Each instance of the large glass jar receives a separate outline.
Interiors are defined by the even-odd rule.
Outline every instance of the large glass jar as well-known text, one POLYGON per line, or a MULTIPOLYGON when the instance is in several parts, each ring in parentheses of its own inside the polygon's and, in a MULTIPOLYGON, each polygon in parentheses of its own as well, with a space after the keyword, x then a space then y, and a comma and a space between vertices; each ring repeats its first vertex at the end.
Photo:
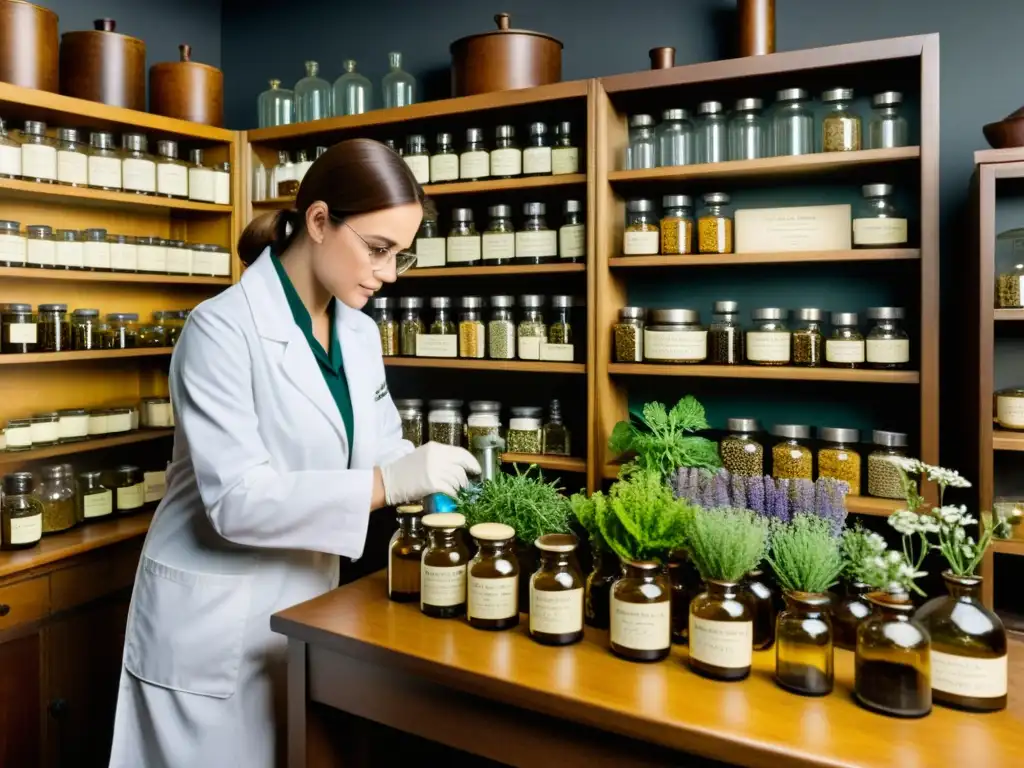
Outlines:
POLYGON ((556 261, 558 257, 558 240, 556 231, 548 228, 545 217, 546 213, 546 204, 539 202, 528 202, 523 205, 523 224, 515 234, 515 257, 517 263, 538 264, 556 261))
POLYGON ((59 128, 57 132, 57 182, 64 185, 84 187, 88 185, 88 167, 86 146, 80 139, 78 130, 70 128, 59 128))
POLYGON ((906 247, 908 240, 908 222, 904 214, 898 210, 893 201, 894 187, 889 184, 867 184, 862 187, 863 202, 856 208, 852 222, 852 240, 854 248, 893 248, 906 247))
POLYGON ((398 52, 390 52, 388 56, 389 62, 389 72, 382 78, 382 88, 384 107, 391 108, 408 106, 416 102, 416 80, 412 75, 402 69, 402 54, 398 52))
POLYGON ((520 320, 517 329, 517 345, 519 358, 525 360, 539 360, 541 344, 547 341, 548 329, 543 316, 544 296, 535 294, 527 294, 519 297, 519 304, 521 311, 520 320))
POLYGON ((100 331, 101 349, 130 349, 138 347, 138 313, 108 313, 106 317, 106 322, 100 331))
POLYGON ((295 102, 296 122, 306 122, 331 117, 333 113, 332 104, 332 91, 331 84, 319 77, 319 64, 315 61, 305 61, 305 76, 297 82, 294 90, 295 102))
POLYGON ((910 343, 908 334, 899 326, 905 315, 902 307, 872 307, 867 310, 867 317, 874 323, 866 338, 866 360, 868 367, 879 369, 896 369, 908 367, 910 359, 910 343))
POLYGON ((616 362, 637 363, 644 361, 643 344, 646 310, 641 307, 624 307, 619 310, 619 320, 613 328, 614 353, 616 362))
POLYGON ((3 493, 0 499, 0 550, 14 550, 32 547, 39 543, 42 535, 43 507, 42 503, 35 493, 35 480, 32 472, 16 472, 4 476, 2 481, 3 493))
POLYGON ((574 555, 578 542, 574 534, 545 534, 536 540, 535 545, 540 553, 539 566, 530 579, 529 600, 529 630, 531 638, 544 645, 564 646, 578 642, 583 639, 584 611, 584 582, 574 555))
POLYGON ((402 432, 402 438, 411 442, 414 447, 419 447, 424 442, 423 403, 422 399, 398 399, 394 401, 400 417, 402 432))
POLYGON ((750 673, 752 665, 753 635, 753 615, 747 601, 742 597, 737 583, 712 580, 705 580, 705 590, 690 601, 689 624, 689 665, 692 670, 708 678, 726 681, 744 680, 750 673))
POLYGON ((452 133, 443 132, 437 134, 435 152, 430 158, 430 183, 457 181, 459 177, 459 158, 453 147, 452 133))
POLYGON ((60 435, 59 430, 59 417, 56 411, 33 415, 30 419, 32 443, 33 448, 43 447, 58 444, 60 435))
POLYGON ((499 437, 501 425, 500 417, 501 403, 496 401, 484 401, 472 401, 468 404, 469 411, 466 423, 467 444, 471 450, 475 448, 474 440, 479 437, 499 437))
POLYGON ((860 439, 859 429, 823 427, 818 429, 819 446, 817 452, 818 476, 846 482, 849 486, 848 495, 856 496, 861 494, 861 456, 856 447, 860 439))
POLYGON ((1010 387, 999 390, 994 394, 995 410, 995 422, 1001 428, 1011 430, 1024 430, 1024 389, 1016 387, 1010 387))
POLYGON ((623 254, 628 255, 658 255, 660 247, 659 227, 653 200, 647 199, 635 199, 627 201, 627 215, 623 241, 623 254))
POLYGON ((985 607, 980 598, 982 576, 958 576, 948 570, 942 573, 949 595, 932 598, 916 612, 915 619, 925 627, 931 639, 931 686, 934 701, 953 708, 979 712, 989 712, 1005 709, 1007 702, 1008 679, 1007 635, 1002 622, 996 613, 985 607))
POLYGON ((657 130, 659 166, 678 166, 691 164, 695 162, 694 127, 689 118, 689 113, 684 109, 668 109, 663 112, 661 124, 657 130))
POLYGON ((653 117, 648 114, 637 114, 629 117, 628 144, 625 161, 625 170, 649 169, 658 166, 657 144, 655 134, 653 117))
POLYGON ((706 101, 699 104, 697 112, 696 129, 696 163, 713 163, 728 160, 728 136, 726 115, 723 105, 717 101, 706 101))
POLYGON ((644 358, 646 362, 692 364, 704 362, 707 358, 707 330, 700 322, 700 312, 692 309, 652 309, 649 314, 648 323, 644 331, 644 358))
POLYGON ((20 222, 7 220, 0 220, 0 266, 15 267, 25 267, 27 257, 27 240, 25 234, 21 232, 20 222))
POLYGON ((179 158, 179 150, 177 141, 167 140, 159 140, 157 143, 156 192, 160 196, 182 199, 188 199, 188 164, 179 158))
MULTIPOLYGON (((197 201, 213 203, 215 199, 216 176, 213 168, 206 166, 203 149, 193 149, 190 153, 190 166, 188 170, 188 179, 189 199, 197 201)), ((296 194, 298 189, 298 182, 295 176, 295 167, 285 152, 285 171, 283 175, 279 174, 276 179, 278 194, 282 196, 288 196, 296 194)))
POLYGON ((144 505, 144 484, 142 472, 138 466, 130 465, 122 465, 105 473, 104 480, 104 485, 114 491, 115 511, 119 514, 128 514, 138 510, 144 505))
POLYGON ((930 713, 932 704, 930 642, 928 631, 913 617, 914 607, 907 593, 897 594, 874 592, 866 596, 873 607, 873 614, 860 623, 858 630, 855 660, 854 693, 857 702, 869 710, 895 717, 921 717, 930 713))
POLYGON ((516 252, 516 240, 515 229, 512 223, 512 208, 508 205, 500 204, 488 207, 488 214, 490 218, 487 229, 481 236, 482 261, 489 266, 500 266, 514 263, 516 252))
POLYGON ((37 352, 39 335, 37 318, 33 315, 31 304, 9 303, 0 306, 0 353, 6 354, 17 353, 21 354, 37 352))
POLYGON ((66 304, 42 304, 37 307, 39 352, 62 352, 71 350, 71 337, 66 304))
POLYGON ((372 84, 370 80, 356 70, 357 62, 350 59, 343 62, 344 73, 333 84, 333 106, 335 115, 340 116, 363 114, 372 109, 372 84))
POLYGON ((56 232, 55 265, 58 269, 84 269, 84 255, 83 244, 77 230, 58 229, 56 232))
POLYGON ((71 465, 59 464, 42 468, 42 479, 39 495, 43 505, 43 535, 57 533, 73 528, 77 521, 74 483, 71 465))
POLYGON ((135 133, 122 135, 122 178, 125 191, 143 194, 156 194, 156 163, 154 157, 148 153, 148 143, 146 135, 135 133))
POLYGON ((27 180, 43 183, 55 183, 57 179, 57 142, 48 136, 46 123, 38 121, 26 121, 23 129, 20 133, 22 177, 27 180))
POLYGON ((0 119, 0 178, 19 178, 22 172, 21 151, 20 143, 9 134, 3 119, 0 119))
POLYGON ((812 481, 813 456, 806 443, 811 437, 810 426, 780 424, 772 427, 772 434, 781 440, 772 447, 772 476, 776 479, 801 479, 812 481))
POLYGON ((522 152, 516 143, 514 126, 509 125, 497 125, 495 135, 495 148, 490 152, 489 171, 492 178, 510 178, 520 176, 522 172, 522 152))
POLYGON ((904 433, 876 430, 872 434, 872 442, 876 447, 869 455, 867 461, 868 485, 868 494, 879 498, 904 499, 905 495, 902 483, 902 477, 897 460, 907 458, 907 435, 904 433))
POLYGON ((542 453, 543 408, 534 406, 518 406, 511 408, 509 426, 507 432, 507 450, 511 453, 538 455, 542 453))
POLYGON ((99 309, 77 308, 72 312, 71 327, 72 349, 77 351, 100 349, 99 326, 99 309))
POLYGON ((901 109, 903 102, 902 94, 895 91, 887 91, 873 95, 872 101, 873 112, 869 125, 868 148, 873 149, 902 147, 908 145, 908 128, 906 119, 901 115, 901 109))
POLYGON ((412 172, 417 182, 422 185, 430 183, 430 157, 427 147, 426 138, 420 134, 413 134, 406 137, 406 149, 402 157, 406 164, 412 172))
POLYGON ((571 136, 571 122, 563 121, 555 125, 554 131, 555 139, 552 151, 552 175, 558 175, 575 174, 579 172, 579 149, 573 144, 571 136))
POLYGON ((759 568, 749 572, 742 580, 740 588, 741 595, 746 601, 751 610, 753 618, 753 631, 752 646, 754 650, 765 650, 771 647, 775 640, 777 607, 776 600, 776 591, 765 577, 763 571, 759 568))
POLYGON ((4 435, 5 439, 5 450, 8 452, 15 452, 33 449, 32 420, 28 418, 7 419, 4 435))
POLYGON ((423 304, 422 297, 402 297, 399 301, 401 313, 400 334, 400 355, 405 356, 416 356, 417 335, 425 333, 425 327, 420 315, 423 304))
POLYGON ((476 128, 468 128, 466 134, 466 145, 459 158, 459 179, 464 181, 484 179, 490 175, 490 155, 485 148, 482 129, 476 128))
POLYGON ((469 563, 467 577, 467 621, 474 628, 488 630, 505 630, 519 625, 519 608, 518 604, 520 568, 515 552, 515 531, 511 526, 499 523, 481 523, 470 528, 469 533, 476 543, 479 550, 469 563))
POLYGON ((854 94, 852 89, 836 88, 825 91, 821 96, 825 107, 822 123, 822 152, 845 151, 861 150, 861 118, 850 109, 854 94))
POLYGON ((166 261, 166 269, 168 274, 187 275, 191 274, 192 270, 193 254, 191 247, 181 240, 167 240, 165 245, 166 261))
POLYGON ((657 661, 667 657, 671 648, 671 589, 665 564, 652 561, 623 561, 621 565, 621 577, 614 582, 611 592, 610 625, 610 645, 612 652, 621 657, 633 661, 657 661))
POLYGON ((89 522, 110 517, 113 513, 113 492, 102 484, 102 473, 98 471, 89 471, 78 474, 77 491, 77 516, 78 522, 89 522))
POLYGON ((719 451, 724 467, 734 475, 750 477, 762 477, 764 473, 764 444, 755 437, 760 431, 760 425, 756 419, 740 418, 729 418, 727 422, 728 433, 720 442, 719 451))
POLYGON ((430 212, 425 212, 415 243, 414 250, 416 254, 416 261, 415 268, 445 267, 446 263, 447 250, 446 245, 446 238, 439 235, 436 213, 430 212))
POLYGON ((789 88, 777 92, 775 110, 773 118, 773 153, 777 156, 792 156, 810 154, 815 152, 814 131, 814 117, 808 92, 800 88, 789 88))
POLYGON ((692 199, 687 195, 667 195, 662 198, 663 213, 660 222, 660 253, 666 255, 692 254, 694 247, 694 221, 692 199))
POLYGON ((430 299, 431 308, 434 310, 434 318, 430 326, 429 331, 429 335, 455 335, 457 332, 457 323, 452 319, 451 308, 451 301, 450 297, 442 296, 435 296, 430 299))
POLYGON ((110 249, 110 268, 115 271, 134 272, 138 270, 138 248, 136 238, 131 236, 110 234, 108 238, 110 249))
POLYGON ((422 524, 423 512, 423 504, 408 504, 396 506, 398 528, 389 541, 387 572, 388 576, 388 599, 397 602, 411 602, 418 601, 420 597, 421 559, 427 544, 427 534, 422 524))
POLYGON ((58 419, 58 427, 59 443, 65 443, 77 442, 88 438, 88 411, 84 409, 65 409, 57 411, 58 419))
POLYGON ((542 122, 532 122, 529 127, 529 134, 528 145, 523 151, 522 163, 524 175, 550 175, 552 171, 552 149, 547 139, 547 125, 542 122))
POLYGON ((90 137, 90 150, 88 160, 88 180, 89 186, 110 191, 119 191, 123 188, 122 175, 122 161, 115 144, 113 134, 106 132, 91 132, 90 137))
POLYGON ((791 359, 791 334, 786 324, 789 311, 781 308, 761 308, 753 311, 754 329, 746 332, 746 351, 747 361, 752 364, 773 366, 788 365, 791 359))
POLYGON ((465 525, 465 517, 458 513, 436 513, 423 516, 422 521, 428 532, 428 545, 422 554, 420 584, 420 608, 425 615, 435 618, 454 618, 466 612, 466 575, 469 558, 469 552, 459 532, 465 525))
POLYGON ((743 98, 736 102, 733 115, 728 124, 729 160, 749 160, 764 157, 767 153, 767 128, 765 119, 762 114, 763 102, 758 98, 743 98))
POLYGON ((834 604, 831 611, 831 617, 835 646, 853 652, 856 648, 857 632, 860 622, 872 613, 871 604, 867 601, 866 595, 873 590, 869 585, 859 582, 846 583, 845 595, 834 604))
POLYGON ((111 246, 106 229, 98 228, 88 228, 82 233, 83 241, 83 257, 85 269, 95 271, 106 271, 111 269, 111 246))
POLYGON ((429 401, 428 422, 428 440, 430 441, 458 447, 462 445, 464 428, 461 410, 464 402, 454 399, 437 399, 429 401))
POLYGON ((456 208, 452 210, 452 226, 447 238, 446 245, 447 254, 446 259, 448 264, 473 264, 481 260, 481 239, 474 225, 474 218, 472 209, 466 208, 456 208))
POLYGON ((821 327, 824 317, 823 311, 817 308, 803 308, 796 311, 796 325, 792 334, 792 365, 807 367, 818 367, 822 365, 822 353, 823 339, 821 331, 821 327))
POLYGON ((603 543, 591 539, 592 569, 587 577, 585 587, 585 621, 587 625, 600 629, 608 629, 610 625, 610 595, 612 586, 619 577, 620 573, 619 561, 615 555, 604 547, 603 543))
MULTIPOLYGON (((141 236, 136 239, 137 268, 141 272, 159 273, 166 274, 167 268, 167 256, 166 241, 157 237, 141 236)), ((201 267, 201 254, 197 253, 194 257, 194 274, 204 274, 208 273, 201 267)), ((213 274, 211 268, 208 274, 213 274)))
POLYGON ((387 297, 373 297, 372 302, 373 317, 378 329, 383 356, 396 356, 399 351, 399 324, 394 318, 392 310, 393 300, 387 297))
POLYGON ((492 311, 487 330, 488 344, 488 356, 492 359, 514 359, 516 354, 516 325, 513 318, 514 297, 507 295, 491 296, 490 302, 492 311))
POLYGON ((698 251, 702 254, 728 254, 733 252, 733 221, 732 214, 728 207, 731 198, 725 193, 718 192, 705 194, 703 198, 705 206, 697 224, 698 236, 698 251))
POLYGON ((834 681, 834 671, 832 633, 829 613, 830 597, 824 593, 793 592, 787 590, 785 594, 786 608, 778 615, 777 626, 776 663, 775 680, 783 688, 797 694, 811 696, 822 696, 832 692, 834 681))
POLYGON ((856 313, 844 312, 832 312, 831 317, 831 322, 833 329, 831 336, 825 341, 825 361, 831 367, 854 369, 863 366, 865 358, 865 340, 858 327, 858 317, 856 313))
POLYGON ((733 365, 742 364, 744 360, 744 336, 739 320, 739 304, 734 301, 716 301, 713 306, 713 320, 709 328, 709 348, 708 363, 719 365, 733 365))
POLYGON ((290 124, 295 121, 294 108, 294 93, 289 89, 281 88, 281 81, 277 79, 270 79, 269 84, 269 89, 261 93, 258 98, 258 124, 260 128, 273 127, 290 124))
POLYGON ((46 225, 27 225, 26 230, 26 260, 25 265, 31 267, 56 267, 56 240, 52 228, 46 225))

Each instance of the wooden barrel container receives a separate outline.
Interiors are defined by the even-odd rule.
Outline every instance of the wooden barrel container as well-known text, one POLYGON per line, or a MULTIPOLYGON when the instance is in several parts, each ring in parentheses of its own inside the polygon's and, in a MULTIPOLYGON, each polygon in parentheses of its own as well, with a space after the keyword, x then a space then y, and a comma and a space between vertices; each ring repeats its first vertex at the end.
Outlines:
POLYGON ((59 58, 58 15, 52 11, 22 0, 0 0, 0 81, 24 87, 54 92, 58 91, 59 58))
POLYGON ((536 31, 510 29, 510 15, 502 13, 494 17, 498 26, 497 30, 461 38, 452 43, 450 47, 452 62, 452 95, 456 97, 498 91, 525 88, 559 82, 561 78, 562 43, 554 37, 536 31))
POLYGON ((191 46, 184 44, 179 46, 181 61, 154 64, 149 72, 150 111, 155 114, 176 118, 217 127, 223 127, 223 73, 213 66, 191 61, 191 46))
POLYGON ((145 63, 146 53, 145 44, 140 40, 115 32, 116 22, 111 19, 101 19, 94 22, 95 30, 69 32, 62 35, 60 51, 60 84, 62 93, 70 96, 141 111, 145 111, 146 73, 145 63))

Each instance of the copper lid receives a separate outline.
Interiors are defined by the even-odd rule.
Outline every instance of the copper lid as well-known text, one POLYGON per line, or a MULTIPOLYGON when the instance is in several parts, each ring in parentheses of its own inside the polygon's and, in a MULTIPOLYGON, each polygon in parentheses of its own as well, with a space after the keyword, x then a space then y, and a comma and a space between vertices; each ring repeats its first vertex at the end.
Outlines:
POLYGON ((456 40, 450 46, 451 53, 459 46, 465 44, 471 40, 478 38, 497 35, 513 34, 535 36, 550 40, 555 43, 564 48, 563 42, 552 36, 541 32, 527 30, 510 28, 511 15, 507 13, 499 13, 494 16, 494 21, 498 25, 498 29, 467 36, 456 40))

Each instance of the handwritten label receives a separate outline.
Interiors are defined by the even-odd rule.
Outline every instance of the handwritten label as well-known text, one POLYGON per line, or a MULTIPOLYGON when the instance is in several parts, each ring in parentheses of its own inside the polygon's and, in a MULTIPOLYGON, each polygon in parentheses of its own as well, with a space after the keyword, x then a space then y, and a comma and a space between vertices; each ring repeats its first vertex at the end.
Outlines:
POLYGON ((579 153, 577 147, 556 147, 552 149, 552 174, 557 175, 574 174, 578 172, 579 166, 579 153))
POLYGON ((749 667, 752 663, 753 621, 725 622, 698 618, 691 614, 689 618, 689 651, 692 658, 703 663, 727 669, 735 669, 749 667))
POLYGON ((881 339, 868 339, 866 343, 866 358, 868 363, 893 364, 909 363, 910 355, 910 341, 905 339, 895 339, 891 340, 881 339))
POLYGON ((637 650, 663 650, 671 645, 671 605, 669 601, 647 604, 625 602, 611 597, 611 614, 610 637, 612 643, 627 648, 637 650))
POLYGON ((113 501, 111 490, 105 490, 98 493, 82 496, 83 515, 86 519, 106 516, 111 514, 113 501))
POLYGON ((750 362, 788 362, 790 358, 790 343, 791 335, 787 332, 761 331, 748 331, 746 337, 747 357, 750 362))
POLYGON ((861 340, 837 340, 827 339, 825 345, 826 361, 834 363, 863 363, 865 358, 865 343, 861 340))
POLYGON ((586 250, 585 224, 573 224, 571 225, 563 225, 559 230, 559 258, 579 258, 585 256, 586 250))
POLYGON ((466 565, 443 567, 429 566, 424 563, 421 567, 421 605, 428 605, 434 607, 447 607, 460 605, 466 602, 466 565))
POLYGON ((1008 667, 1006 655, 997 658, 987 659, 955 655, 931 650, 931 683, 934 690, 955 695, 976 698, 996 698, 1007 695, 1008 687, 1007 683, 1008 667))
POLYGON ((518 576, 498 578, 477 578, 470 575, 468 585, 468 600, 467 617, 489 620, 496 620, 509 618, 518 614, 518 576))
POLYGON ((858 245, 882 246, 889 245, 902 245, 907 243, 908 237, 907 220, 894 218, 864 218, 853 220, 852 228, 853 236, 853 244, 858 245))
POLYGON ((14 545, 25 544, 36 542, 40 540, 42 533, 42 513, 27 517, 11 518, 10 523, 10 543, 14 545))
POLYGON ((584 588, 567 590, 549 591, 536 590, 531 583, 530 592, 530 631, 548 634, 567 634, 581 631, 583 627, 583 614, 584 588))
POLYGON ((436 154, 430 157, 430 181, 434 183, 459 180, 459 157, 454 154, 436 154))
POLYGON ((415 250, 417 257, 416 268, 437 267, 443 267, 446 262, 446 238, 417 238, 415 245, 415 250))
POLYGON ((454 334, 417 334, 416 341, 416 357, 458 357, 458 336, 454 334))

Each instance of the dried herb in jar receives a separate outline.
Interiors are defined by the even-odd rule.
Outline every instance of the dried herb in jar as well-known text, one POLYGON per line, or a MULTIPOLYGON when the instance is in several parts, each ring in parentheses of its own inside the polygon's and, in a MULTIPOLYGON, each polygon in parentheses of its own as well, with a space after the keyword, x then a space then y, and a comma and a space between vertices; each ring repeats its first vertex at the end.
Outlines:
POLYGON ((772 430, 772 434, 783 439, 772 448, 773 465, 772 470, 772 476, 776 479, 802 479, 811 480, 813 460, 811 451, 800 442, 810 438, 810 427, 803 425, 776 425, 772 430))
POLYGON ((1021 275, 1013 273, 1000 274, 997 279, 997 306, 1000 308, 1022 308, 1021 283, 1021 275))
POLYGON ((860 453, 848 446, 857 444, 860 438, 859 431, 855 429, 820 428, 818 437, 825 443, 819 448, 817 456, 819 477, 825 477, 847 482, 850 495, 859 495, 861 487, 861 458, 860 453))
POLYGON ((735 475, 759 477, 764 475, 764 446, 753 436, 761 430, 755 419, 745 419, 729 418, 727 425, 729 432, 720 442, 719 451, 724 467, 735 475))
POLYGON ((705 210, 698 220, 698 251, 703 254, 728 254, 733 252, 733 220, 726 207, 730 199, 729 195, 722 193, 709 193, 704 196, 705 210))
POLYGON ((646 311, 640 307, 622 307, 619 312, 619 321, 615 324, 613 332, 616 362, 638 363, 643 361, 643 335, 646 311))

